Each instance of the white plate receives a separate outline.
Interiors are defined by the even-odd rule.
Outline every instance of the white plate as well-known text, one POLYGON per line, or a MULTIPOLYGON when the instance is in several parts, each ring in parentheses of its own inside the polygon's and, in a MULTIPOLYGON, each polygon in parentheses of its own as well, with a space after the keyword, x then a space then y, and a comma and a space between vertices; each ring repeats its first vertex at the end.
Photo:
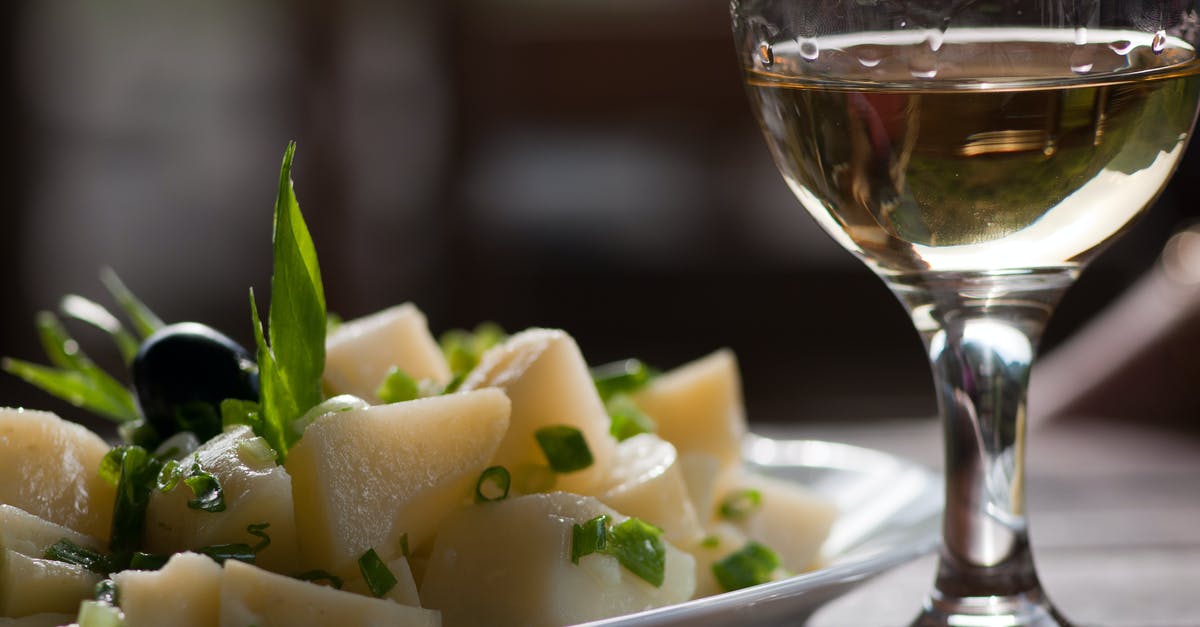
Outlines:
POLYGON ((801 483, 836 502, 841 512, 821 552, 827 567, 783 580, 676 605, 585 624, 589 627, 709 626, 728 625, 743 627, 801 623, 821 606, 869 578, 932 551, 938 545, 942 502, 942 483, 939 476, 914 463, 878 451, 842 444, 808 440, 777 440, 750 435, 743 446, 747 466, 756 471, 801 483))

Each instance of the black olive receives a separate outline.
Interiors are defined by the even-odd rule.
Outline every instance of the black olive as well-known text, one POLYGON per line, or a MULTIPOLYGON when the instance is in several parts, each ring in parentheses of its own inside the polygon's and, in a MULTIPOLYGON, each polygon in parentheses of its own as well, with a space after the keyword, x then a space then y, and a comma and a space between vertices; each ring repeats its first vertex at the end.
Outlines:
POLYGON ((250 354, 233 340, 212 328, 199 323, 187 322, 164 326, 143 341, 132 365, 134 386, 145 423, 154 430, 154 435, 160 441, 179 431, 192 431, 202 442, 222 432, 220 403, 227 398, 259 401, 259 379, 257 366, 250 354))

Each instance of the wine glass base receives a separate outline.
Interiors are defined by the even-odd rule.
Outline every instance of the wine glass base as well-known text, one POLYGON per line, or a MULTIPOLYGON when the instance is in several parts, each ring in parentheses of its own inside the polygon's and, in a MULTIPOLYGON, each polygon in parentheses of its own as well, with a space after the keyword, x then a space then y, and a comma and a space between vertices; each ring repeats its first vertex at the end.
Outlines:
POLYGON ((1072 623, 1066 620, 1039 591, 1011 596, 990 596, 955 598, 936 598, 927 599, 923 610, 910 627, 1072 627, 1072 623))

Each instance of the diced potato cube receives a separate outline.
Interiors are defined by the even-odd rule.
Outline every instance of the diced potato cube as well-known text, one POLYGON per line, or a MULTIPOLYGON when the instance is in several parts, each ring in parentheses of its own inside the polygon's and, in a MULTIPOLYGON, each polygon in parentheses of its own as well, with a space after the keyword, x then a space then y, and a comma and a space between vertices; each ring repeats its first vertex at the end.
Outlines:
POLYGON ((245 543, 253 546, 260 540, 246 530, 250 525, 268 523, 265 533, 270 537, 270 544, 257 555, 257 563, 265 568, 287 573, 296 572, 297 541, 292 498, 292 480, 284 468, 255 454, 255 447, 244 444, 256 437, 248 426, 238 424, 210 440, 180 462, 182 468, 189 469, 197 457, 202 470, 213 475, 222 487, 225 511, 213 512, 190 508, 187 503, 195 494, 181 480, 171 492, 152 491, 144 530, 146 547, 151 552, 168 553, 226 543, 245 543))
POLYGON ((736 467, 741 461, 741 442, 747 430, 740 378, 735 357, 731 350, 722 349, 700 359, 671 370, 652 380, 643 388, 632 395, 633 401, 656 422, 658 435, 675 445, 681 456, 698 452, 714 455, 726 467, 736 467))
POLYGON ((618 443, 615 459, 598 495, 601 501, 624 515, 640 518, 663 529, 665 538, 675 544, 682 545, 692 542, 703 535, 703 530, 689 497, 674 446, 653 434, 643 433, 618 443))
POLYGON ((573 624, 686 601, 694 590, 694 559, 666 542, 665 578, 661 587, 656 587, 628 571, 611 555, 595 553, 581 557, 577 565, 571 561, 573 526, 607 513, 614 525, 626 519, 593 498, 557 492, 531 495, 464 508, 445 521, 439 533, 421 587, 421 601, 427 606, 441 609, 447 627, 475 625, 502 627, 510 625, 541 626, 573 624))
POLYGON ((510 400, 499 390, 478 390, 324 415, 309 426, 303 438, 291 450, 285 465, 292 476, 301 556, 305 569, 324 569, 347 578, 357 573, 356 560, 371 547, 386 561, 399 557, 400 537, 405 533, 414 551, 430 540, 444 516, 470 498, 477 479, 494 454, 509 425, 510 400))
POLYGON ((706 526, 711 522, 716 511, 716 497, 723 489, 723 483, 728 481, 729 477, 737 473, 740 469, 724 466, 716 456, 700 452, 692 452, 679 455, 678 461, 690 499, 700 520, 701 525, 706 526))
POLYGON ((561 330, 530 329, 512 336, 506 342, 487 351, 461 386, 465 390, 493 387, 502 388, 512 401, 511 426, 494 458, 494 463, 505 466, 513 475, 515 489, 523 492, 532 491, 529 478, 547 470, 548 462, 535 437, 535 432, 544 426, 565 425, 581 430, 594 460, 591 467, 557 476, 556 489, 585 494, 591 493, 607 471, 615 455, 616 441, 608 432, 609 418, 596 390, 586 363, 575 341, 561 330))
POLYGON ((58 524, 43 519, 11 505, 0 504, 0 548, 6 548, 30 557, 42 557, 47 549, 60 540, 65 539, 77 545, 103 552, 105 547, 101 541, 58 524))
POLYGON ((23 555, 10 549, 2 549, 0 553, 0 616, 20 617, 41 613, 61 613, 74 612, 82 600, 92 597, 100 577, 78 565, 23 555))
POLYGON ((3 408, 0 412, 0 477, 21 478, 0 482, 0 503, 12 505, 41 518, 70 528, 92 537, 106 541, 109 536, 116 489, 100 478, 98 471, 101 460, 110 448, 100 437, 82 426, 64 420, 50 412, 3 408))
POLYGON ((760 497, 759 503, 746 511, 745 515, 727 520, 746 536, 777 552, 785 569, 798 573, 814 568, 822 545, 827 537, 838 512, 834 504, 801 485, 744 471, 734 477, 722 499, 736 498, 747 491, 752 491, 760 497))
POLYGON ((372 598, 273 573, 233 560, 226 562, 220 590, 220 627, 245 627, 249 625, 260 627, 325 627, 331 625, 352 625, 356 627, 441 627, 440 612, 398 604, 389 600, 372 598))
POLYGON ((118 590, 120 607, 125 616, 125 627, 159 627, 169 616, 171 627, 215 627, 218 623, 222 567, 209 557, 194 553, 179 553, 172 556, 161 570, 153 571, 123 571, 112 576, 118 590))
MULTIPOLYGON (((416 607, 421 607, 418 589, 408 558, 401 557, 387 563, 388 570, 395 576, 397 581, 394 587, 385 594, 382 598, 391 600, 401 604, 416 607)), ((352 592, 365 595, 371 594, 365 580, 360 578, 345 582, 343 589, 352 592)))
POLYGON ((326 363, 322 381, 330 395, 351 394, 377 404, 379 400, 376 391, 383 382, 389 369, 395 366, 414 379, 430 379, 443 386, 451 379, 450 369, 436 341, 429 331, 426 319, 421 311, 410 302, 342 324, 330 333, 326 341, 326 363))

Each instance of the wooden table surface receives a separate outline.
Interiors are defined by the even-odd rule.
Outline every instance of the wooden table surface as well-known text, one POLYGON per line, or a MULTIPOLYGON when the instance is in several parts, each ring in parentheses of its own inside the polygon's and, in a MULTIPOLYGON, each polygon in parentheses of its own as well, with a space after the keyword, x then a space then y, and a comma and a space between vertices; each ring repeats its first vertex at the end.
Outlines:
MULTIPOLYGON (((1158 426, 1083 419, 1058 419, 1034 426, 1030 434, 1027 463, 1030 533, 1036 562, 1045 588, 1063 613, 1076 624, 1130 627, 1200 627, 1200 428, 1185 432, 1158 426)), ((808 624, 812 627, 847 627, 904 626, 914 617, 933 579, 936 560, 930 555, 871 580, 819 611, 808 624)), ((941 469, 940 427, 934 419, 871 424, 811 425, 757 429, 772 437, 807 437, 852 443, 901 455, 935 469, 941 469)))

